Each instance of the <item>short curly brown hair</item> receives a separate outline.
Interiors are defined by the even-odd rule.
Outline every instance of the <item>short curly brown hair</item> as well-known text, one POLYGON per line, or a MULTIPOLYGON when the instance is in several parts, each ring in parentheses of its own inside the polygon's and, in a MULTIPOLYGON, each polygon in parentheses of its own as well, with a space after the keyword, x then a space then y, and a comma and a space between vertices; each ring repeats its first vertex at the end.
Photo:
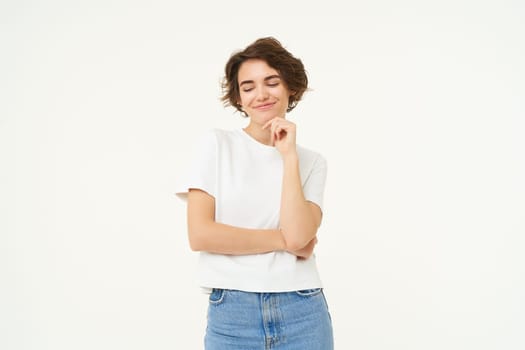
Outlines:
POLYGON ((308 79, 303 64, 300 59, 295 57, 283 47, 279 41, 272 37, 265 37, 257 40, 241 51, 234 53, 228 61, 225 67, 225 76, 222 82, 223 95, 221 98, 225 106, 233 106, 245 116, 246 115, 239 104, 240 96, 238 78, 238 72, 242 63, 250 59, 259 59, 263 60, 271 67, 279 73, 290 93, 288 104, 287 113, 294 109, 302 97, 304 92, 308 89, 308 79))

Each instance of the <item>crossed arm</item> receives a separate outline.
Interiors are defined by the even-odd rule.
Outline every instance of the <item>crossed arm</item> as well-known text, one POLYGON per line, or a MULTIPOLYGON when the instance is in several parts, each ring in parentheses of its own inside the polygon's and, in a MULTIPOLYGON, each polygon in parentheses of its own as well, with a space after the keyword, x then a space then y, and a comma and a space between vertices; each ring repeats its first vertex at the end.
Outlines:
POLYGON ((281 153, 283 162, 283 173, 280 216, 280 230, 269 230, 249 229, 222 224, 215 221, 215 199, 206 192, 196 189, 190 189, 188 197, 188 228, 190 247, 194 250, 214 253, 238 255, 263 253, 272 251, 285 250, 301 258, 307 258, 313 253, 313 249, 317 241, 316 234, 323 215, 319 206, 305 199, 302 187, 299 168, 299 160, 296 148, 295 139, 296 129, 295 124, 284 119, 276 117, 266 123, 262 128, 270 131, 271 143, 281 153))
POLYGON ((316 233, 321 221, 321 209, 315 204, 305 200, 301 184, 297 157, 291 157, 284 160, 283 186, 281 200, 280 230, 257 229, 248 229, 215 222, 215 201, 214 197, 199 189, 190 189, 188 196, 188 232, 191 250, 223 254, 239 255, 263 253, 274 251, 284 250, 302 258, 309 258, 317 241, 316 233))

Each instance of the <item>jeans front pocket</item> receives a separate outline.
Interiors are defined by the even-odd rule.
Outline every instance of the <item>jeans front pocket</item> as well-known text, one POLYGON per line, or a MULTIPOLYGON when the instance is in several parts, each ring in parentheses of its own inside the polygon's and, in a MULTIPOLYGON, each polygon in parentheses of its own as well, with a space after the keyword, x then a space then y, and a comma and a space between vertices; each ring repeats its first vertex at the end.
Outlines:
POLYGON ((322 292, 322 288, 315 288, 311 289, 297 290, 296 293, 300 296, 305 297, 309 297, 317 295, 322 292))
POLYGON ((213 288, 211 293, 209 297, 209 303, 215 305, 221 304, 224 299, 225 290, 223 289, 217 288, 213 288))

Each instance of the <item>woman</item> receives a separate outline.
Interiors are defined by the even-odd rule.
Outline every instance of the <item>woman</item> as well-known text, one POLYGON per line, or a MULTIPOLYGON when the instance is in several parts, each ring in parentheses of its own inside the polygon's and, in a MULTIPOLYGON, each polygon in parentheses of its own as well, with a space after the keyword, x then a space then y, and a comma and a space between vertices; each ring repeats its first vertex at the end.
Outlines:
POLYGON ((311 349, 328 350, 334 348, 331 321, 313 253, 318 228, 321 222, 323 193, 326 175, 326 162, 322 156, 296 144, 296 125, 286 119, 286 114, 295 107, 306 90, 308 81, 302 62, 293 56, 274 38, 262 38, 231 56, 225 67, 223 102, 234 107, 250 120, 244 130, 211 130, 202 138, 187 179, 176 193, 187 196, 189 241, 192 250, 200 252, 200 285, 210 293, 205 344, 207 350, 224 349, 311 349))

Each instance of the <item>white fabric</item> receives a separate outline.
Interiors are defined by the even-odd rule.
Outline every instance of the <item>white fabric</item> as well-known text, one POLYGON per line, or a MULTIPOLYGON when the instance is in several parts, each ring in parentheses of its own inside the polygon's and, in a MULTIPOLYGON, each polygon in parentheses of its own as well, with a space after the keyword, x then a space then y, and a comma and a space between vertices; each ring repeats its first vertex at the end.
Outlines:
MULTIPOLYGON (((190 187, 200 189, 215 197, 215 218, 217 222, 245 228, 262 229, 278 229, 283 169, 282 158, 276 148, 262 144, 241 129, 227 131, 215 129, 207 132, 199 143, 193 161, 186 178, 177 183, 176 194, 184 200, 190 187)), ((283 251, 274 251, 269 253, 250 255, 225 255, 200 252, 199 267, 199 284, 205 288, 216 288, 233 289, 254 292, 280 292, 322 287, 315 261, 315 256, 305 260, 283 251)), ((326 160, 320 155, 297 145, 301 178, 305 198, 323 208, 323 195, 326 176, 326 160)))

